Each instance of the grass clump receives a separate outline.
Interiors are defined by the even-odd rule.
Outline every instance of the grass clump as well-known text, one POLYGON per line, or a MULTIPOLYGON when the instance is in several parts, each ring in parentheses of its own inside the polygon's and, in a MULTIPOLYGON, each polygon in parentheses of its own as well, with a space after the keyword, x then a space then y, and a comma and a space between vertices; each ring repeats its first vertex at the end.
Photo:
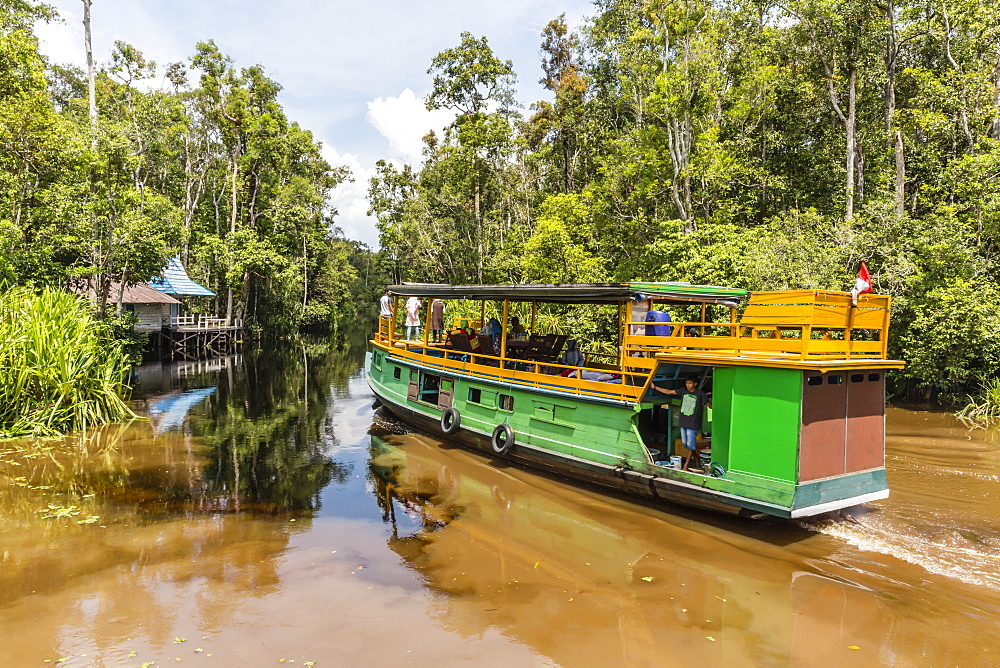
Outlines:
POLYGON ((955 414, 962 419, 974 422, 990 422, 1000 418, 1000 378, 992 378, 984 383, 983 387, 978 397, 970 396, 967 405, 955 414))
POLYGON ((94 426, 134 417, 124 398, 128 390, 125 381, 130 362, 120 343, 113 340, 106 326, 97 320, 85 299, 64 291, 50 288, 37 292, 24 288, 14 288, 0 294, 0 438, 28 436, 53 436, 74 431, 84 431, 94 426))

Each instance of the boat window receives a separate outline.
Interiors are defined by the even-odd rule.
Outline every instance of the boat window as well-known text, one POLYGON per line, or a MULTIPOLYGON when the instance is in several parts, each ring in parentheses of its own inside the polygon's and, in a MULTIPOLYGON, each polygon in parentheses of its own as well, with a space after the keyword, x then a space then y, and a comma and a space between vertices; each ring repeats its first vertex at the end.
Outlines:
POLYGON ((438 402, 441 382, 441 378, 436 375, 425 373, 421 375, 419 397, 420 401, 436 405, 438 402))
POLYGON ((857 383, 858 382, 863 382, 864 380, 864 374, 852 374, 851 377, 851 382, 857 383))
POLYGON ((500 394, 499 396, 498 405, 500 409, 508 411, 514 411, 514 398, 509 395, 500 394))
POLYGON ((843 380, 842 376, 838 375, 830 375, 827 382, 832 385, 835 384, 841 384, 843 380))
POLYGON ((468 395, 468 402, 476 404, 487 408, 494 409, 497 407, 497 392, 474 387, 470 387, 468 395))
POLYGON ((375 352, 372 357, 373 367, 379 370, 383 369, 382 368, 382 358, 381 353, 375 352))
POLYGON ((868 375, 868 380, 874 382, 878 381, 880 378, 880 374, 876 373, 872 373, 868 375))
POLYGON ((393 368, 393 373, 394 379, 398 379, 397 380, 401 378, 401 368, 397 366, 393 368))
POLYGON ((807 384, 812 386, 821 385, 823 382, 823 378, 820 376, 812 376, 807 378, 807 384))

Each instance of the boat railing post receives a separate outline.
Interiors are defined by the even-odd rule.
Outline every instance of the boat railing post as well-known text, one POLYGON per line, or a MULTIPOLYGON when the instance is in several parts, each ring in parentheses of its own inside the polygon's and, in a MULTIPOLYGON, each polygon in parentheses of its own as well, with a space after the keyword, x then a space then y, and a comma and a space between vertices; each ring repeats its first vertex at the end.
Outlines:
POLYGON ((427 355, 427 349, 429 345, 429 336, 431 316, 431 307, 432 299, 427 300, 426 310, 424 334, 423 342, 424 346, 423 354, 427 355))
POLYGON ((506 373, 508 329, 509 304, 509 300, 505 299, 503 302, 502 325, 501 338, 501 350, 499 351, 501 368, 502 373, 506 373))
POLYGON ((387 318, 388 322, 388 337, 387 348, 393 348, 394 344, 394 336, 398 303, 398 297, 393 294, 392 302, 391 315, 387 318))
POLYGON ((891 297, 887 296, 884 298, 885 302, 884 307, 882 328, 879 333, 879 337, 881 344, 881 355, 883 359, 888 359, 888 338, 890 314, 891 297))

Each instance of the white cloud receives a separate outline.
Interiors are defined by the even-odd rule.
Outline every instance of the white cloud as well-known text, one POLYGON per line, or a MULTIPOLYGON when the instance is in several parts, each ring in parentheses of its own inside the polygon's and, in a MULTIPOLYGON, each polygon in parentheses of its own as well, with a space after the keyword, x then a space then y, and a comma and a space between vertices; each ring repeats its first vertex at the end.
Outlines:
POLYGON ((417 97, 410 88, 405 88, 398 97, 379 97, 368 102, 367 119, 389 143, 390 156, 399 158, 406 163, 417 166, 422 160, 421 156, 423 145, 422 139, 431 129, 442 137, 444 127, 453 121, 455 113, 449 110, 427 110, 423 99, 417 97))
POLYGON ((72 17, 67 17, 67 21, 56 21, 51 23, 39 22, 36 26, 35 31, 40 43, 40 50, 48 56, 52 62, 59 64, 70 64, 86 69, 83 29, 82 25, 72 17))
POLYGON ((378 232, 375 218, 368 215, 367 193, 369 181, 375 173, 374 168, 364 168, 356 155, 349 153, 342 154, 328 142, 323 142, 321 152, 323 157, 334 167, 345 166, 351 171, 352 180, 344 182, 331 193, 331 203, 339 213, 333 221, 343 229, 345 236, 364 242, 374 249, 378 247, 378 232))

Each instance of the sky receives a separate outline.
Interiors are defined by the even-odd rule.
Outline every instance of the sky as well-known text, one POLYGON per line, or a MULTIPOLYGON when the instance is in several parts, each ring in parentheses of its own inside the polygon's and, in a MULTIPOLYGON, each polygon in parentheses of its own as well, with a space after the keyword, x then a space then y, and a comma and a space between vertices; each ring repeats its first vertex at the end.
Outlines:
MULTIPOLYGON (((367 187, 377 159, 419 165, 421 138, 431 129, 440 130, 453 119, 448 111, 426 111, 422 98, 430 92, 431 78, 426 72, 434 55, 459 44, 462 31, 487 37, 496 57, 512 61, 518 76, 518 97, 527 113, 530 103, 551 97, 537 82, 542 75, 538 53, 544 26, 563 12, 572 29, 594 12, 589 0, 379 0, 348 2, 344 0, 93 0, 91 12, 95 62, 107 63, 114 41, 126 41, 162 66, 177 61, 188 62, 197 42, 212 39, 240 68, 258 64, 283 87, 279 98, 289 119, 312 131, 330 164, 349 166, 355 179, 334 191, 332 201, 339 213, 335 221, 348 237, 378 247, 376 222, 367 215, 367 187)), ((60 14, 64 22, 36 26, 41 49, 53 62, 86 68, 81 0, 47 0, 60 14)))

